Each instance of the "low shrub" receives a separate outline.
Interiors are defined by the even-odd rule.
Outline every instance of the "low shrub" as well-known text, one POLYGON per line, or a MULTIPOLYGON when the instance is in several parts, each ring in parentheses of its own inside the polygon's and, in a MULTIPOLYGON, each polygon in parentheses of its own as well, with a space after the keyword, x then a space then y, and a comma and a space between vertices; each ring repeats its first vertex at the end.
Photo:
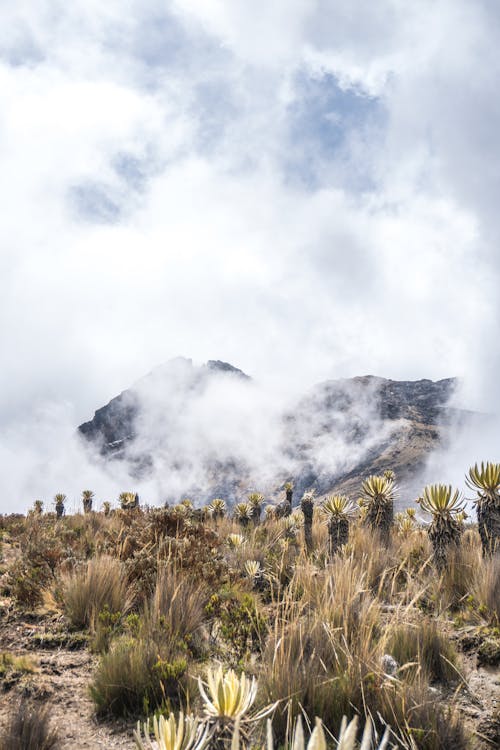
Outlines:
POLYGON ((252 593, 240 591, 237 587, 229 587, 211 596, 206 607, 206 613, 212 620, 212 634, 222 640, 234 659, 238 661, 261 649, 264 636, 266 632, 266 619, 261 610, 257 597, 252 593))
POLYGON ((159 652, 158 644, 152 640, 136 639, 123 636, 114 641, 109 651, 102 657, 90 687, 90 694, 95 704, 98 715, 111 714, 118 717, 146 715, 150 712, 165 706, 175 706, 179 704, 181 696, 184 691, 184 677, 187 667, 187 660, 173 650, 163 647, 163 653, 159 652))
POLYGON ((50 710, 48 706, 40 706, 23 700, 20 704, 13 707, 6 728, 0 736, 0 750, 59 750, 60 744, 57 731, 50 724, 50 710))

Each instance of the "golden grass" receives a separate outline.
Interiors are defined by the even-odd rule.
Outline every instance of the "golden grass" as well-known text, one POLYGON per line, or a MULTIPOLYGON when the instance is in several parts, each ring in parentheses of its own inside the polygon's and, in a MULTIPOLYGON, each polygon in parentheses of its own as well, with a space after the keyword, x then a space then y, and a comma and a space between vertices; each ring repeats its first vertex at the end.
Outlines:
POLYGON ((82 567, 70 573, 62 574, 56 588, 56 598, 60 600, 64 612, 73 626, 80 628, 96 627, 100 614, 106 609, 111 613, 118 613, 125 614, 131 607, 133 599, 122 564, 114 558, 109 556, 102 556, 91 559, 82 567))

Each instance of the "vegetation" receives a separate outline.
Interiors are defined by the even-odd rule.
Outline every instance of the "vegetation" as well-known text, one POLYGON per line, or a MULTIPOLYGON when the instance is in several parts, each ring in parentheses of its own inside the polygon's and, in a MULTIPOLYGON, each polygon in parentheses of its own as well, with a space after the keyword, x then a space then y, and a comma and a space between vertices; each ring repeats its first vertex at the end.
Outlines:
MULTIPOLYGON (((500 556, 490 538, 463 517, 464 504, 458 492, 445 484, 425 487, 419 502, 424 518, 412 507, 392 520, 395 478, 388 473, 364 481, 361 508, 341 494, 317 499, 311 490, 290 513, 261 513, 264 498, 255 492, 229 512, 220 497, 201 510, 191 499, 163 509, 138 507, 134 492, 121 497, 122 508, 72 514, 37 513, 2 518, 2 539, 5 562, 2 593, 10 602, 11 617, 31 616, 48 629, 32 642, 66 644, 75 637, 80 648, 90 648, 95 662, 88 686, 98 719, 125 718, 139 748, 190 750, 279 747, 299 750, 334 747, 331 737, 343 738, 338 747, 353 750, 365 732, 365 747, 398 745, 402 750, 472 750, 469 719, 461 717, 457 700, 467 676, 457 645, 462 627, 483 663, 493 665, 500 652, 500 556)), ((39 668, 23 654, 5 652, 0 660, 0 672, 14 691, 22 680, 36 680, 39 668)), ((473 473, 482 494, 496 492, 494 471, 483 466, 473 473)), ((16 740, 0 747, 57 747, 53 745, 23 745, 13 716, 9 731, 16 740)), ((40 716, 41 733, 51 738, 46 716, 40 716)), ((31 707, 23 713, 29 728, 31 707)))
POLYGON ((90 513, 92 510, 94 495, 93 491, 89 490, 84 490, 82 493, 82 501, 84 513, 90 513))
POLYGON ((330 553, 333 554, 348 542, 349 534, 349 526, 350 520, 356 515, 356 505, 346 496, 334 495, 327 498, 323 504, 322 508, 324 515, 328 518, 329 545, 330 553))
POLYGON ((304 533, 306 550, 311 553, 313 546, 313 541, 312 530, 314 506, 314 491, 309 491, 304 494, 301 501, 301 508, 304 519, 304 533))
POLYGON ((382 476, 372 475, 362 482, 360 502, 366 506, 366 512, 365 521, 373 530, 379 533, 384 543, 388 543, 394 517, 394 512, 393 505, 397 489, 395 483, 394 472, 388 471, 382 476))
POLYGON ((462 528, 457 516, 465 509, 458 490, 453 491, 451 486, 441 485, 426 485, 422 496, 418 501, 422 509, 432 515, 432 522, 428 531, 433 548, 434 561, 438 570, 443 571, 447 565, 449 549, 458 546, 462 532, 462 528))
POLYGON ((61 747, 57 732, 51 725, 48 706, 40 706, 23 699, 18 705, 13 706, 6 729, 0 735, 0 750, 57 750, 61 747))
POLYGON ((64 514, 65 508, 66 495, 62 493, 57 493, 54 498, 54 504, 57 518, 61 518, 64 514))
POLYGON ((468 477, 466 481, 469 487, 477 491, 477 498, 476 502, 478 521, 478 527, 483 549, 483 555, 492 554, 500 545, 500 464, 488 463, 477 464, 470 468, 468 477))

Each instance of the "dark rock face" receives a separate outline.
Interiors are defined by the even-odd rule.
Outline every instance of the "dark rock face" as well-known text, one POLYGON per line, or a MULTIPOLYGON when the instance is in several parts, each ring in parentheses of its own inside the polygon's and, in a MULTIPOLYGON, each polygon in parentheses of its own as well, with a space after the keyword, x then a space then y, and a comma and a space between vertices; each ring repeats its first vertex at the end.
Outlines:
MULTIPOLYGON (((197 499, 209 499, 220 495, 230 502, 246 494, 249 488, 259 488, 274 496, 286 480, 293 478, 297 503, 305 491, 314 488, 319 496, 335 491, 356 495, 362 477, 391 468, 396 472, 398 484, 406 488, 409 500, 414 500, 416 490, 413 486, 429 454, 445 436, 447 421, 452 413, 446 406, 456 386, 455 379, 407 381, 394 381, 372 376, 320 383, 278 418, 278 445, 267 461, 274 477, 274 486, 262 486, 262 472, 256 471, 250 457, 232 447, 231 434, 222 449, 211 450, 205 410, 197 411, 192 406, 205 397, 213 401, 211 388, 216 393, 221 415, 238 409, 239 404, 223 401, 228 384, 238 384, 238 398, 244 402, 254 383, 245 373, 229 364, 213 360, 198 368, 188 359, 178 358, 158 368, 95 412, 93 419, 79 426, 81 436, 99 449, 104 461, 128 461, 130 476, 144 477, 158 470, 160 456, 163 473, 180 475, 178 495, 188 494, 197 499), (189 417, 191 433, 186 437, 183 426, 189 417), (154 443, 149 437, 161 433, 161 441, 154 443)), ((234 444, 247 426, 242 420, 242 430, 234 430, 234 444)), ((217 431, 218 414, 216 410, 210 417, 217 431)), ((266 415, 258 414, 259 422, 266 429, 266 415)))
POLYGON ((235 367, 228 363, 223 362, 219 360, 209 360, 206 365, 207 369, 209 370, 234 374, 242 378, 249 380, 249 376, 247 375, 241 370, 235 367))
POLYGON ((139 400, 137 394, 132 390, 128 390, 113 399, 105 406, 96 411, 92 420, 82 424, 78 429, 87 440, 99 442, 103 453, 114 452, 122 448, 125 441, 134 439, 134 422, 139 410, 139 400))
POLYGON ((199 368, 194 367, 191 360, 180 357, 154 370, 129 389, 114 398, 106 405, 95 412, 93 419, 80 425, 78 429, 83 437, 98 445, 102 454, 118 456, 124 452, 127 443, 132 443, 136 437, 137 421, 140 416, 144 393, 156 389, 156 383, 163 381, 167 393, 174 388, 179 392, 184 391, 188 393, 203 387, 213 373, 222 373, 245 380, 250 380, 249 376, 240 370, 225 362, 211 360, 205 365, 199 368))
POLYGON ((446 436, 445 424, 449 421, 450 411, 446 405, 456 388, 457 380, 452 378, 435 382, 425 379, 417 381, 395 381, 373 376, 363 376, 345 380, 329 381, 319 384, 298 404, 297 409, 286 417, 289 437, 288 448, 290 454, 298 457, 302 469, 295 483, 298 497, 310 487, 315 487, 319 495, 331 493, 332 489, 355 497, 362 478, 389 468, 396 472, 398 484, 408 496, 414 498, 420 488, 415 484, 428 456, 446 436), (323 466, 318 460, 318 446, 322 446, 327 435, 333 451, 337 451, 338 458, 333 469, 327 460, 323 466), (340 444, 334 439, 342 435, 340 444))

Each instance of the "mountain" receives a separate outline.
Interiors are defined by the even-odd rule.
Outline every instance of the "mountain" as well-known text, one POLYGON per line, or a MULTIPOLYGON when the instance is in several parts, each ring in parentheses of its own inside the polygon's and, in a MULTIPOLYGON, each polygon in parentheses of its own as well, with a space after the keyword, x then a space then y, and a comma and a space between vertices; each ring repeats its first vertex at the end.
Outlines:
POLYGON ((112 470, 114 461, 126 466, 132 480, 143 481, 153 478, 158 496, 156 502, 190 496, 200 501, 222 496, 231 502, 244 496, 252 489, 264 490, 269 498, 277 496, 284 481, 293 478, 297 500, 309 488, 315 488, 319 496, 336 490, 356 497, 362 477, 390 468, 396 471, 403 504, 414 499, 421 488, 421 478, 428 455, 447 439, 449 426, 467 415, 447 406, 456 386, 456 379, 405 381, 395 381, 372 376, 322 382, 292 403, 269 398, 254 380, 228 363, 212 361, 197 367, 189 359, 177 358, 157 368, 97 411, 92 419, 78 428, 85 443, 98 451, 101 460, 112 470))
POLYGON ((182 394, 187 397, 204 386, 215 373, 246 380, 250 380, 249 376, 230 364, 216 360, 210 360, 199 368, 195 368, 190 359, 178 357, 155 369, 130 388, 111 400, 107 405, 97 410, 92 420, 82 424, 78 428, 81 435, 88 440, 98 445, 102 455, 122 456, 128 444, 133 442, 137 435, 136 431, 138 419, 147 402, 157 397, 158 407, 164 406, 164 396, 179 398, 182 394))

